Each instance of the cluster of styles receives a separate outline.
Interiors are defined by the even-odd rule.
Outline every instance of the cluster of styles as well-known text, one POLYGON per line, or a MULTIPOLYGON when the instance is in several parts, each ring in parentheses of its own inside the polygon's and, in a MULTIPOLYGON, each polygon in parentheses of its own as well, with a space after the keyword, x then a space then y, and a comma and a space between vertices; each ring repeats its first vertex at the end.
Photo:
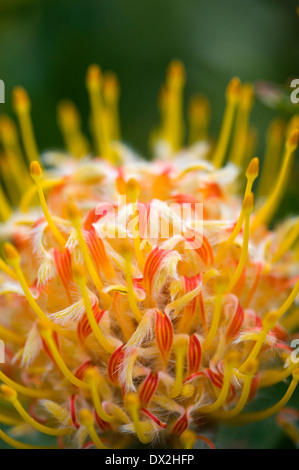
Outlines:
POLYGON ((30 101, 24 88, 14 89, 13 102, 20 130, 21 144, 13 121, 3 115, 0 120, 1 157, 0 236, 3 256, 0 261, 0 337, 5 343, 5 361, 0 370, 0 438, 15 448, 38 448, 26 442, 31 432, 49 435, 50 446, 64 448, 120 448, 137 446, 191 448, 195 445, 213 447, 214 431, 220 422, 243 424, 277 415, 277 421, 295 442, 299 442, 298 411, 286 406, 299 381, 299 368, 291 359, 291 341, 295 340, 299 323, 296 299, 298 294, 299 220, 291 217, 272 231, 269 227, 284 195, 298 143, 299 118, 295 115, 287 124, 276 119, 269 127, 263 170, 259 178, 259 159, 253 156, 255 135, 249 123, 249 116, 253 101, 253 86, 233 77, 226 90, 226 107, 218 139, 213 142, 208 131, 210 115, 209 101, 201 95, 191 98, 188 115, 188 136, 184 136, 183 107, 184 68, 178 60, 170 64, 159 98, 160 126, 152 132, 150 141, 154 156, 151 161, 144 160, 121 142, 118 111, 119 86, 113 73, 102 74, 99 66, 93 65, 87 71, 86 84, 90 100, 92 147, 82 131, 79 114, 73 103, 66 101, 58 105, 58 122, 68 151, 39 154, 30 117, 30 101), (272 386, 284 381, 285 393, 278 402, 260 411, 243 410, 261 389, 272 386), (172 210, 172 203, 204 206, 200 228, 191 213, 182 220, 172 210), (145 219, 157 235, 154 241, 138 231, 139 204, 146 208, 145 219), (111 222, 106 212, 97 210, 103 204, 113 205, 115 237, 103 237, 111 222), (159 237, 159 229, 167 221, 170 237, 159 237), (255 205, 253 190, 254 181, 258 197, 255 205), (134 235, 130 222, 135 216, 134 235))

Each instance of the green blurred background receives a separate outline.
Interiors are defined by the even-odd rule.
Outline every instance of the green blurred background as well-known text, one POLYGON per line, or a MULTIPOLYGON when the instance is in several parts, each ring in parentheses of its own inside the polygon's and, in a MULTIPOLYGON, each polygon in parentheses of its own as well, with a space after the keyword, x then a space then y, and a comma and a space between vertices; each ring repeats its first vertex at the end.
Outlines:
MULTIPOLYGON (((97 63, 105 70, 114 70, 120 79, 122 91, 120 106, 123 137, 124 141, 144 154, 148 154, 148 134, 158 121, 157 96, 169 61, 174 58, 180 58, 185 64, 187 77, 186 98, 199 91, 208 95, 212 105, 212 133, 217 136, 224 107, 224 90, 231 77, 236 75, 247 81, 265 80, 285 85, 291 77, 299 77, 299 19, 296 13, 297 0, 42 0, 0 0, 0 77, 6 84, 6 103, 0 105, 0 113, 12 114, 10 93, 15 85, 23 85, 32 98, 32 111, 38 144, 41 150, 62 148, 62 140, 56 125, 56 103, 63 98, 71 98, 81 110, 84 124, 88 119, 88 101, 84 83, 88 64, 97 63)), ((216 439, 217 447, 245 447, 254 448, 277 447, 292 447, 290 442, 281 433, 272 418, 266 422, 243 427, 240 431, 223 428, 216 439)), ((257 155, 263 157, 266 127, 277 113, 256 100, 251 120, 259 132, 257 155)), ((297 157, 291 182, 281 210, 284 215, 299 212, 298 195, 299 164, 297 157)), ((285 386, 281 385, 273 392, 264 390, 261 394, 261 405, 268 406, 284 393, 285 386)), ((296 110, 291 106, 281 113, 287 118, 296 110)))

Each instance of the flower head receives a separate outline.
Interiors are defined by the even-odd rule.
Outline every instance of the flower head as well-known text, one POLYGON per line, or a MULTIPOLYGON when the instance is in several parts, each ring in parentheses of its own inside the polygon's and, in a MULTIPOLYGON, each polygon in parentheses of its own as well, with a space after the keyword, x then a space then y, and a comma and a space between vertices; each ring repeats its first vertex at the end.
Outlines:
MULTIPOLYGON (((284 194, 298 142, 298 121, 293 119, 284 133, 272 124, 268 140, 278 157, 284 140, 282 163, 264 199, 254 200, 253 186, 259 174, 259 159, 252 157, 252 133, 249 123, 249 113, 253 103, 253 87, 233 77, 226 91, 227 104, 219 137, 216 143, 211 142, 208 133, 210 111, 207 99, 200 96, 192 98, 189 109, 189 146, 184 147, 183 101, 184 69, 179 60, 170 64, 159 99, 161 124, 150 136, 155 158, 149 163, 121 143, 118 112, 119 85, 114 74, 103 74, 95 64, 88 69, 86 81, 91 107, 91 129, 94 140, 94 157, 90 151, 91 146, 81 130, 79 113, 71 102, 65 101, 58 106, 58 122, 66 143, 67 153, 49 152, 39 158, 30 117, 30 100, 23 88, 14 90, 14 106, 19 122, 22 140, 21 150, 14 123, 7 117, 1 118, 0 131, 5 160, 0 198, 1 234, 4 256, 0 261, 0 335, 6 345, 6 357, 0 371, 0 422, 13 426, 9 435, 0 429, 0 438, 16 447, 29 447, 10 435, 35 430, 56 437, 59 447, 124 447, 136 443, 191 448, 198 439, 213 447, 209 437, 209 424, 224 421, 243 423, 260 420, 277 413, 284 407, 295 390, 299 379, 299 370, 291 358, 290 342, 298 325, 297 310, 291 307, 298 294, 298 249, 292 249, 298 238, 298 220, 290 219, 275 230, 268 228, 284 194), (288 377, 292 378, 281 401, 262 411, 244 412, 244 408, 260 388, 272 386, 288 377)), ((261 181, 266 181, 270 163, 266 161, 261 181)), ((277 420, 286 428, 286 413, 277 420)))

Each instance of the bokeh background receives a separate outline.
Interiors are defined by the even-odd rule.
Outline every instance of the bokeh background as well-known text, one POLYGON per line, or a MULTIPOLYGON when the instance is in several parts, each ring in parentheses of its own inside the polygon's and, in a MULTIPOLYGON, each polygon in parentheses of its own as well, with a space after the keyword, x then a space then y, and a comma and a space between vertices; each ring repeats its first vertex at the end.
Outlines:
MULTIPOLYGON (((290 78, 299 77, 299 18, 296 12, 298 0, 4 0, 0 0, 0 77, 6 84, 6 103, 0 105, 0 113, 12 115, 11 92, 15 85, 23 85, 31 95, 33 117, 38 144, 41 150, 62 148, 62 140, 56 124, 56 103, 63 98, 71 98, 80 109, 88 133, 88 99, 84 84, 88 64, 97 63, 105 70, 114 70, 120 79, 122 92, 120 106, 123 140, 143 154, 148 156, 148 135, 158 121, 157 96, 168 64, 174 57, 184 61, 187 76, 186 99, 193 93, 202 92, 208 95, 212 105, 212 133, 217 136, 224 107, 224 90, 231 77, 237 76, 246 81, 265 80, 285 86, 286 105, 277 109, 269 108, 257 97, 251 119, 259 133, 256 154, 263 159, 266 127, 276 114, 288 119, 296 110, 287 97, 292 91, 288 85, 290 78)), ((271 418, 262 423, 248 425, 236 430, 224 426, 216 434, 216 446, 222 448, 281 448, 292 447, 291 442, 285 437, 271 418)), ((298 195, 299 164, 297 155, 292 178, 280 212, 283 216, 299 212, 298 195)), ((272 391, 261 390, 257 407, 269 406, 283 395, 285 386, 281 384, 272 391)), ((294 396, 293 403, 299 405, 299 397, 294 396)))

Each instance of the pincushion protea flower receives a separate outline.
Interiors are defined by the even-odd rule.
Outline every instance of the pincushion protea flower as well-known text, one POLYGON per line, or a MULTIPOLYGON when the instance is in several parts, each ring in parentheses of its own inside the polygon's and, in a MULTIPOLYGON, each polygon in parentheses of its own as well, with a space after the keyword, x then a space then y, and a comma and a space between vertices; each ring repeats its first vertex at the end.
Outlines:
MULTIPOLYGON (((1 238, 4 256, 1 260, 0 336, 5 343, 5 361, 0 370, 0 423, 12 427, 0 429, 0 438, 14 447, 29 448, 18 436, 35 430, 57 438, 56 446, 74 448, 117 448, 140 445, 192 448, 198 439, 214 448, 208 436, 211 424, 225 421, 240 424, 264 419, 281 411, 295 391, 299 378, 299 369, 291 357, 290 343, 298 324, 298 311, 292 307, 298 293, 298 244, 298 220, 290 219, 273 231, 269 225, 284 193, 298 141, 298 118, 293 118, 284 132, 279 121, 272 123, 268 137, 268 154, 261 180, 266 186, 275 165, 277 169, 269 188, 259 187, 260 197, 255 210, 252 188, 259 172, 259 160, 252 157, 252 132, 249 126, 249 114, 253 99, 253 87, 233 78, 226 91, 227 105, 219 138, 215 146, 208 137, 209 105, 204 97, 192 98, 189 110, 190 147, 183 148, 182 94, 185 72, 180 62, 174 61, 170 66, 160 96, 161 126, 151 135, 156 158, 150 162, 141 159, 121 143, 117 107, 119 89, 113 74, 102 75, 97 65, 89 68, 86 82, 91 104, 91 124, 96 158, 89 155, 89 144, 81 130, 78 112, 71 102, 63 102, 58 109, 58 121, 66 143, 68 154, 46 153, 40 162, 30 118, 30 101, 22 88, 14 90, 14 106, 21 130, 22 150, 12 120, 2 116, 0 127, 3 152, 1 203, 1 238), (261 411, 242 411, 260 389, 285 380, 286 392, 279 402, 261 411), (197 203, 203 203, 203 220, 181 217, 172 211, 172 203, 182 206, 187 203, 193 212, 197 203), (143 232, 144 221, 158 232, 154 240, 143 232), (167 221, 170 236, 162 237, 160 228, 167 221), (281 167, 276 166, 285 140, 281 167), (113 224, 114 237, 105 236, 113 224), (146 210, 141 221, 141 205, 146 210)), ((280 413, 278 421, 294 439, 298 438, 296 411, 280 413)))

